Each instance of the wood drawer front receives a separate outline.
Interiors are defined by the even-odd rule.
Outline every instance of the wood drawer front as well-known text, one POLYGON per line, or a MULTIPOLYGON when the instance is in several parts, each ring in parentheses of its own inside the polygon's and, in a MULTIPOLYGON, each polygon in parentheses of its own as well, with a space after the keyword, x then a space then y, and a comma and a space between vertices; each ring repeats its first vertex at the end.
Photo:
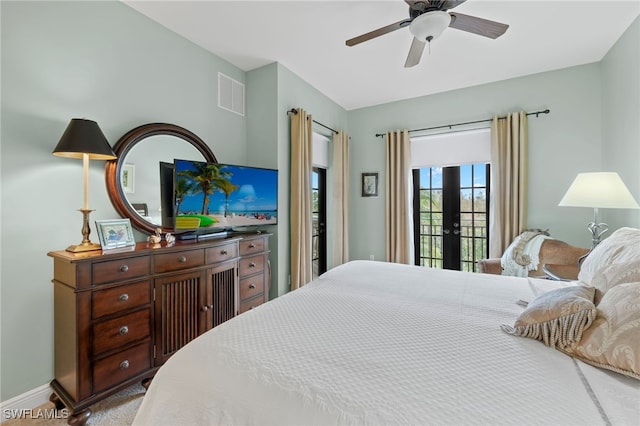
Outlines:
POLYGON ((259 255, 240 259, 239 265, 240 263, 239 269, 240 277, 246 276, 263 271, 264 269, 264 255, 259 255))
POLYGON ((128 344, 145 338, 150 336, 150 310, 146 309, 140 311, 109 320, 94 324, 93 329, 93 354, 97 355, 102 353, 128 344))
POLYGON ((264 294, 264 276, 261 274, 246 278, 240 279, 240 299, 241 301, 255 296, 264 294))
POLYGON ((260 238, 259 239, 243 240, 239 242, 240 248, 240 256, 244 256, 252 254, 259 253, 263 252, 265 248, 264 245, 264 239, 260 238))
POLYGON ((204 249, 198 249, 196 250, 191 250, 165 254, 160 254, 154 255, 154 269, 156 273, 159 273, 184 269, 201 266, 204 265, 204 249))
POLYGON ((139 283, 116 287, 103 290, 94 291, 92 295, 92 318, 97 318, 130 309, 150 303, 150 281, 139 282, 139 283))
POLYGON ((151 367, 150 352, 151 341, 142 344, 94 362, 93 382, 94 394, 126 380, 134 376, 147 370, 151 367))
POLYGON ((206 260, 207 264, 223 262, 229 260, 236 258, 238 255, 238 246, 236 242, 231 243, 210 248, 206 249, 206 260))
POLYGON ((252 299, 241 302, 239 309, 239 314, 241 314, 260 305, 264 303, 264 298, 260 297, 259 297, 252 299))
POLYGON ((141 257, 136 257, 103 262, 97 262, 93 264, 92 271, 92 280, 94 285, 116 281, 120 281, 148 275, 150 274, 150 256, 143 256, 141 257))

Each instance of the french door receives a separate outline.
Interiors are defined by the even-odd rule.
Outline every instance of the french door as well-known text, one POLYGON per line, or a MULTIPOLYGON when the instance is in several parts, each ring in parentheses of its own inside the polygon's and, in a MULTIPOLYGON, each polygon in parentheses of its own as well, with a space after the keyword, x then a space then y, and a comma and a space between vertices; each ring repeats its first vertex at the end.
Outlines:
POLYGON ((312 173, 312 276, 315 278, 326 271, 327 267, 326 232, 326 169, 314 167, 312 173))
POLYGON ((488 223, 490 180, 490 166, 486 162, 456 166, 423 168, 413 170, 413 182, 414 194, 413 198, 415 261, 417 265, 427 266, 436 268, 469 271, 475 271, 477 261, 488 256, 488 223))

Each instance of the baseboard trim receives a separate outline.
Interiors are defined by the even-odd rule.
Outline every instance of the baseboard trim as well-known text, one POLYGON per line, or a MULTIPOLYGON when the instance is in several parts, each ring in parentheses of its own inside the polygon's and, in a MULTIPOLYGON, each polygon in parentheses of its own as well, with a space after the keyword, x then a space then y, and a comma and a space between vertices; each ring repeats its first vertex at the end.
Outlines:
POLYGON ((53 392, 49 384, 45 384, 5 401, 0 402, 0 411, 1 409, 0 423, 15 417, 11 414, 16 413, 22 410, 28 410, 33 409, 48 402, 50 396, 53 392))

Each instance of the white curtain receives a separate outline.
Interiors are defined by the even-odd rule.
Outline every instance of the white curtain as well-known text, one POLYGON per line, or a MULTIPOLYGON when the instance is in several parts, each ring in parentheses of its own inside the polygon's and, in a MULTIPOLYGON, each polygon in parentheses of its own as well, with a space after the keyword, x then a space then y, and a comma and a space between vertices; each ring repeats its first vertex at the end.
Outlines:
POLYGON ((386 256, 389 262, 413 264, 413 244, 411 208, 411 148, 408 130, 399 130, 386 133, 386 198, 385 202, 386 256))
POLYGON ((348 262, 349 246, 348 232, 349 200, 349 136, 346 132, 340 131, 333 136, 333 161, 332 165, 333 173, 333 191, 332 195, 333 203, 333 215, 335 219, 332 232, 333 238, 333 265, 336 266, 348 262))
POLYGON ((527 116, 525 112, 508 113, 505 118, 493 117, 491 129, 491 177, 490 257, 501 257, 504 252, 510 244, 526 227, 528 168, 528 141, 527 116))
POLYGON ((290 151, 291 155, 290 190, 290 248, 291 254, 290 261, 291 265, 290 280, 291 290, 295 290, 311 281, 312 277, 312 228, 311 197, 312 151, 312 116, 308 114, 302 109, 298 109, 296 113, 290 113, 291 127, 291 144, 290 151))

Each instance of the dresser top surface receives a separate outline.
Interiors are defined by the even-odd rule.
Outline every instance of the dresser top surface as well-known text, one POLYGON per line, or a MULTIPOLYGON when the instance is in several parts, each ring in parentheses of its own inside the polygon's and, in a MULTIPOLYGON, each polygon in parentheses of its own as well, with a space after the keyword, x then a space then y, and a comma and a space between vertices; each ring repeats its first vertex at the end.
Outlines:
POLYGON ((245 239, 271 236, 271 233, 238 233, 228 235, 223 237, 195 240, 178 240, 174 243, 169 245, 164 241, 154 244, 147 242, 140 242, 128 247, 105 250, 98 250, 74 253, 64 250, 50 251, 48 256, 69 262, 77 262, 123 258, 140 255, 161 254, 184 250, 202 248, 202 249, 231 243, 245 239))

